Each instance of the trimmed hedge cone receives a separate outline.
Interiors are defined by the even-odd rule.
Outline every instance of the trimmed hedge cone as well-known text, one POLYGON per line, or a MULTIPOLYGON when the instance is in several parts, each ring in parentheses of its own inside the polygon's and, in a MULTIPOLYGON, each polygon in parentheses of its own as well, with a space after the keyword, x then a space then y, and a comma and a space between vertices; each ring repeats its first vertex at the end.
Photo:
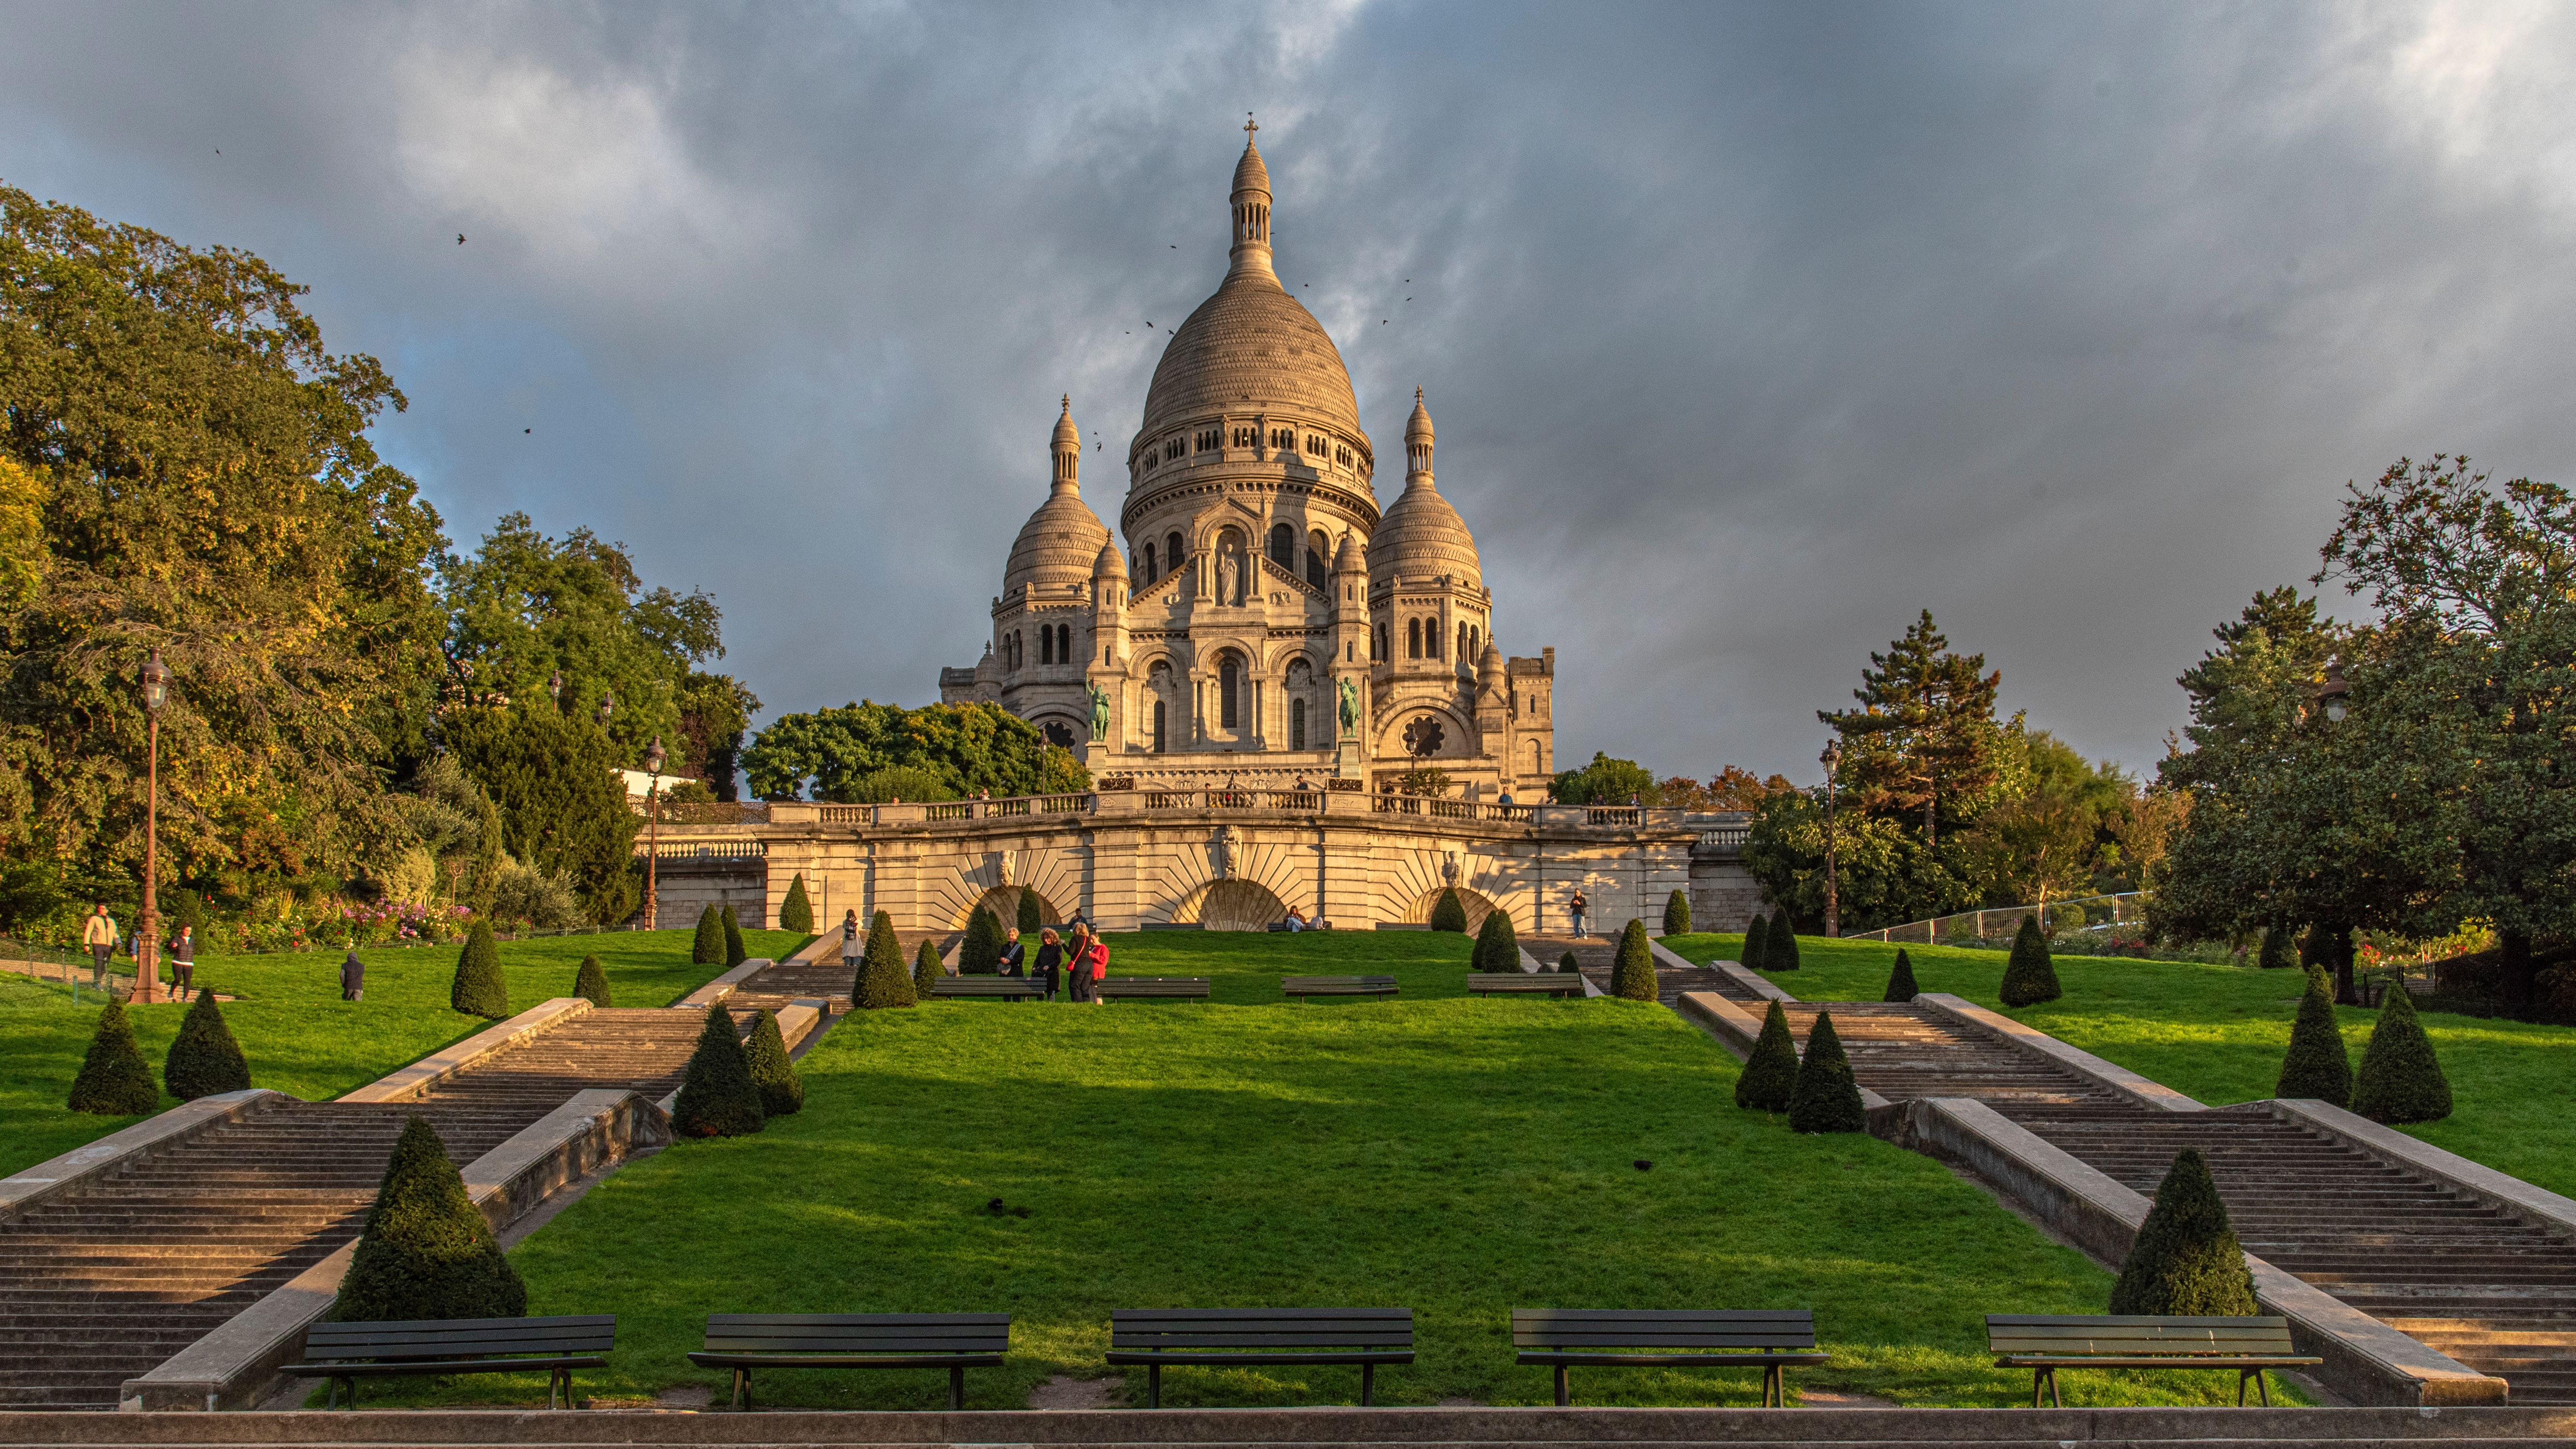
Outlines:
POLYGON ((785 1046, 774 1012, 765 1008, 759 1011, 746 1051, 749 1074, 760 1099, 765 1118, 798 1113, 804 1101, 804 1087, 785 1046))
POLYGON ((2001 1001, 2008 1007, 2018 1008, 2060 999, 2063 993, 2046 946, 2045 939, 2034 916, 2025 916, 2016 934, 1999 993, 2001 1001))
POLYGON ((1665 907, 1663 917, 1663 934, 1667 936, 1687 934, 1691 927, 1691 913, 1686 891, 1676 888, 1671 892, 1665 907))
POLYGON ((526 1313, 526 1286, 506 1260, 484 1215, 473 1205, 439 1135, 424 1118, 411 1117, 399 1139, 330 1315, 333 1320, 362 1322, 521 1317, 526 1313))
POLYGON ((728 969, 742 965, 748 958, 747 951, 733 906, 726 906, 722 910, 721 920, 723 939, 724 963, 728 969))
POLYGON ((161 1093, 137 1044, 123 1005, 111 997, 103 1009, 80 1072, 76 1076, 66 1104, 72 1111, 99 1115, 140 1115, 157 1110, 161 1093))
POLYGON ((1015 924, 1024 936, 1033 937, 1045 926, 1043 912, 1038 896, 1034 891, 1024 888, 1019 893, 1015 914, 1015 924))
POLYGON ((1581 974, 1579 963, 1573 951, 1569 949, 1563 953, 1557 966, 1557 974, 1581 974))
POLYGON ((853 980, 852 997, 855 1008, 867 1010, 913 1006, 916 1002, 914 981, 907 973, 888 911, 875 911, 867 933, 865 947, 853 980))
POLYGON ((451 991, 451 1006, 456 1011, 495 1020, 510 1016, 506 984, 498 959, 497 946, 488 923, 476 921, 461 952, 451 991))
POLYGON ((2338 1027, 2331 984, 2323 970, 2312 966, 2306 973, 2306 987, 2297 1012, 2285 1061, 2273 1095, 2283 1099, 2313 1098, 2341 1108, 2350 1105, 2353 1076, 2346 1045, 2338 1027))
POLYGON ((1521 970, 1520 953, 1514 928, 1507 911, 1498 908, 1488 912, 1480 929, 1471 958, 1471 969, 1487 973, 1515 973, 1521 970))
POLYGON ((916 999, 926 1000, 931 997, 934 984, 946 974, 943 960, 935 943, 924 937, 916 950, 911 979, 916 999))
POLYGON ((1781 1003, 1775 999, 1769 1003, 1763 1026, 1734 1088, 1738 1107, 1772 1113, 1788 1112, 1795 1094, 1800 1065, 1796 1044, 1781 1003))
POLYGON ((1749 921, 1739 952, 1739 963, 1749 969, 1763 969, 1768 963, 1767 946, 1768 921, 1758 911, 1749 921))
POLYGON ((216 1093, 249 1089, 252 1084, 248 1065, 219 1008, 212 987, 201 987, 166 1055, 163 1076, 169 1094, 185 1102, 216 1093))
POLYGON ((753 1083, 749 1063, 732 1016, 720 1002, 710 1005, 672 1114, 674 1132, 687 1137, 739 1136, 761 1132, 765 1118, 760 1090, 753 1083))
POLYGON ((1436 903, 1429 917, 1429 926, 1432 931, 1464 934, 1467 929, 1465 909, 1455 889, 1446 888, 1436 903))
POLYGON ((613 996, 606 977, 603 964, 595 954, 584 957, 578 968, 572 994, 589 1001, 596 1008, 612 1008, 614 1004, 613 996))
POLYGON ((722 917, 717 907, 711 903, 703 909, 695 930, 692 946, 692 964, 721 964, 724 954, 724 938, 722 917))
POLYGON ((2182 1149, 2163 1180, 2111 1292, 2107 1312, 2117 1315, 2176 1316, 2251 1316, 2259 1311, 2240 1245, 2206 1163, 2197 1149, 2182 1149))
POLYGON ((1612 974, 1611 994, 1626 999, 1651 1002, 1659 999, 1657 976, 1643 921, 1632 919, 1622 931, 1612 974))
POLYGON ((1773 971, 1797 971, 1801 965, 1794 926, 1787 909, 1784 905, 1776 913, 1769 925, 1765 938, 1766 961, 1763 968, 1773 971))
POLYGON ((1820 1011, 1811 1030, 1801 1059, 1788 1113, 1790 1129, 1801 1134, 1852 1133, 1866 1131, 1865 1107, 1847 1056, 1832 1025, 1829 1012, 1820 1011))
POLYGON ((1907 951, 1900 947, 1896 955, 1890 977, 1882 1001, 1890 1003, 1904 1003, 1913 1001, 1920 993, 1907 951))
POLYGON ((960 975, 992 975, 998 973, 1002 934, 999 920, 989 910, 977 909, 972 914, 964 932, 958 958, 960 975))
POLYGON ((778 922, 780 929, 801 934, 811 934, 814 928, 813 908, 802 876, 800 872, 792 878, 791 885, 779 911, 778 922))
POLYGON ((2395 1124, 2437 1120, 2449 1116, 2454 1106, 2450 1087, 2403 983, 2389 984, 2352 1092, 2351 1110, 2380 1123, 2395 1124))

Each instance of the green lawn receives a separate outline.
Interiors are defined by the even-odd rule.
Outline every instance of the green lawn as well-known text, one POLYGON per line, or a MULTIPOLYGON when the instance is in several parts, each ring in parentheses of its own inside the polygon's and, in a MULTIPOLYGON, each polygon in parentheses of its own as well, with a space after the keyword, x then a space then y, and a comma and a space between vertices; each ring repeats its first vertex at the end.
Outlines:
MULTIPOLYGON (((2067 955, 2054 963, 2066 995, 2056 1002, 2006 1014, 2214 1106, 2271 1097, 2304 981, 2297 971, 2067 955)), ((2411 1135, 2562 1194, 2576 1196, 2576 1125, 2563 1106, 2568 1082, 2576 1079, 2576 1029, 2427 1012, 2421 1017, 2454 1091, 2455 1114, 2440 1122, 2404 1127, 2411 1135)), ((1800 937, 1801 971, 1770 976, 1793 995, 1817 1001, 1881 999, 1897 946, 1800 937)), ((1907 945, 1920 988, 1953 993, 1998 1011, 2004 952, 1907 945)), ((1694 962, 1735 956, 1740 935, 1668 937, 1665 944, 1694 962)), ((2337 1014, 2357 1069, 2377 1011, 2342 1007, 2337 1014)))
MULTIPOLYGON (((459 946, 363 950, 368 969, 364 1002, 343 1003, 338 992, 339 952, 203 957, 195 983, 240 997, 223 1010, 248 1059, 254 1083, 311 1100, 334 1098, 489 1025, 448 1007, 459 946)), ((11 1129, 0 1141, 0 1176, 33 1165, 141 1119, 74 1114, 63 1106, 95 1028, 99 1007, 86 988, 77 1007, 60 988, 16 979, 0 1001, 0 1117, 11 1129)), ((583 955, 599 954, 620 1006, 664 1006, 724 969, 690 963, 690 930, 623 932, 501 943, 500 952, 514 1010, 571 992, 575 970, 583 955)), ((156 1075, 185 1008, 172 1003, 132 1009, 137 1037, 156 1075)), ((753 954, 785 953, 810 938, 787 932, 746 931, 745 944, 753 954)))
MULTIPOLYGON (((973 1406, 1016 1407, 1048 1375, 1100 1376, 1112 1308, 1184 1305, 1407 1305, 1418 1313, 1420 1363, 1380 1376, 1385 1402, 1549 1402, 1547 1371, 1513 1367, 1507 1324, 1512 1306, 1813 1307, 1836 1362, 1791 1384, 1859 1389, 1909 1403, 2007 1404, 2027 1399, 2027 1376, 1994 1370, 1983 1351, 1983 1311, 2098 1312, 2109 1280, 2077 1253, 2055 1246, 1931 1160, 1863 1136, 1796 1138, 1780 1120, 1733 1107, 1734 1060, 1666 1008, 1622 1001, 1471 1000, 1455 995, 1469 941, 1419 932, 1304 936, 1157 933, 1113 938, 1113 972, 1211 975, 1225 1001, 1087 1006, 954 1001, 845 1018, 805 1057, 806 1109, 752 1138, 684 1143, 621 1170, 513 1251, 537 1313, 617 1312, 620 1345, 610 1370, 582 1377, 584 1392, 624 1400, 722 1377, 687 1365, 709 1311, 1009 1311, 1017 1318, 1009 1367, 968 1375, 973 1406), (1284 973, 1390 968, 1408 983, 1402 1000, 1283 1004, 1266 982, 1284 973)), ((1171 1370, 1167 1403, 1240 1405, 1355 1402, 1355 1369, 1171 1370)), ((942 1373, 776 1372, 760 1380, 764 1404, 931 1409, 944 1401, 942 1373)), ((1754 1404, 1752 1371, 1601 1370, 1576 1375, 1579 1403, 1754 1404)), ((2083 1376, 2069 1390, 2086 1403, 2217 1403, 2224 1386, 2201 1375, 2083 1376)), ((544 1385, 535 1377, 371 1389, 375 1403, 539 1402, 544 1385)), ((1124 1380, 1129 1402, 1142 1403, 1142 1370, 1124 1380)))

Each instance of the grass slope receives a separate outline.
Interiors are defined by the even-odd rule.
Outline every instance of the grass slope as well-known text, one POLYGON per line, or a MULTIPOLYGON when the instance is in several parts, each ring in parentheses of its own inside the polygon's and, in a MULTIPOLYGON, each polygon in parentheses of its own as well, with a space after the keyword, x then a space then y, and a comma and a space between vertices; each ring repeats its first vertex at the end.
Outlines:
MULTIPOLYGON (((1836 1363, 1792 1374, 1792 1386, 1857 1388, 1909 1403, 2012 1404, 2028 1395, 2026 1376, 1991 1368, 1980 1313, 2099 1311, 2111 1280, 2075 1252, 2055 1246, 1930 1160, 1862 1136, 1795 1138, 1778 1118, 1733 1108, 1734 1061, 1670 1011, 1644 1002, 1442 999, 1463 978, 1468 940, 1414 933, 1292 937, 1158 934, 1113 939, 1113 971, 1214 976, 1222 996, 1261 1003, 937 1004, 845 1018, 802 1061, 807 1107, 751 1138, 682 1143, 613 1175, 513 1252, 537 1313, 618 1312, 616 1359, 584 1391, 625 1398, 722 1377, 687 1365, 709 1312, 1010 1311, 1016 1319, 1010 1365, 968 1375, 971 1405, 1016 1408, 1049 1375, 1101 1377, 1111 1309, 1171 1305, 1406 1305, 1417 1311, 1420 1362, 1380 1375, 1383 1402, 1550 1402, 1548 1372, 1513 1366, 1507 1315, 1513 1306, 1813 1307, 1836 1363), (1390 967, 1409 984, 1400 1001, 1281 1004, 1266 981, 1284 973, 1390 967)), ((1355 1369, 1167 1370, 1167 1403, 1237 1405, 1356 1402, 1355 1369)), ((944 1400, 940 1372, 771 1372, 758 1381, 763 1404, 932 1409, 944 1400)), ((1579 1403, 1754 1404, 1755 1372, 1618 1369, 1577 1374, 1579 1403)), ((2219 1402, 2215 1375, 2083 1375, 2069 1387, 2085 1404, 2219 1402)), ((536 1376, 379 1388, 375 1402, 537 1402, 544 1383, 536 1376)), ((1125 1377, 1128 1401, 1143 1402, 1140 1369, 1125 1377)))
MULTIPOLYGON (((368 967, 364 1002, 342 1003, 338 986, 339 952, 201 957, 194 982, 242 998, 224 1005, 225 1017, 248 1059, 254 1084, 312 1100, 334 1098, 489 1025, 449 1009, 448 995, 461 945, 361 951, 368 967)), ((97 1022, 98 999, 84 987, 78 1006, 60 986, 2 977, 9 985, 0 1016, 0 1116, 11 1128, 0 1140, 0 1175, 16 1172, 139 1120, 72 1113, 63 1105, 97 1022)), ((689 931, 621 932, 501 943, 501 957, 513 1008, 523 1010, 551 997, 569 996, 581 957, 599 954, 621 1005, 658 1006, 679 998, 725 968, 691 964, 689 931)), ((186 1007, 167 1003, 129 1009, 136 1036, 156 1076, 186 1007)), ((745 932, 746 945, 756 954, 790 951, 809 937, 787 932, 745 932)))
MULTIPOLYGON (((1921 990, 1952 993, 1992 1008, 2215 1106, 2270 1097, 2279 1076, 2304 979, 2297 971, 2100 957, 2058 956, 2054 963, 2066 993, 2062 1000, 2007 1012, 1997 997, 2006 958, 2004 952, 1907 945, 1921 990)), ((2565 1083, 2576 1079, 2576 1029, 2424 1012, 2421 1019, 2455 1092, 2452 1117, 2398 1130, 2562 1194, 2576 1196, 2576 1125, 2564 1108, 2565 1083)), ((1803 970, 1771 977, 1800 998, 1821 1001, 1880 999, 1897 946, 1800 937, 1803 970)), ((1692 962, 1734 957, 1741 936, 1701 934, 1670 938, 1664 943, 1692 962)), ((2336 1015, 2356 1067, 2377 1015, 2376 1010, 2341 1008, 2336 1015)))

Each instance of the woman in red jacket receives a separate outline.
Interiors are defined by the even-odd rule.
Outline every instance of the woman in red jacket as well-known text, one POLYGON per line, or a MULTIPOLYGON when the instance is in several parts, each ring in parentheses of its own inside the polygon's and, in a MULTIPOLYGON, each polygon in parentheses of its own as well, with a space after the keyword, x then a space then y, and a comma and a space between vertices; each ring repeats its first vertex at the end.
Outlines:
POLYGON ((1109 952, 1106 943, 1091 933, 1088 923, 1076 923, 1069 949, 1069 1001, 1101 1003, 1096 990, 1096 983, 1105 978, 1109 952))

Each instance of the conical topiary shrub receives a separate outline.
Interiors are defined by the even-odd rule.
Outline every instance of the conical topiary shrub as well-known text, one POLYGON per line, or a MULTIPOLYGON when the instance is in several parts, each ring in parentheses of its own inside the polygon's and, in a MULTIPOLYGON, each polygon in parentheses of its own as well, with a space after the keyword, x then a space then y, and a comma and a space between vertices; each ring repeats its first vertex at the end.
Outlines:
POLYGON ((965 928, 958 956, 960 975, 989 975, 998 973, 1002 934, 998 919, 988 910, 976 909, 965 928))
POLYGON ((945 966, 936 944, 925 937, 917 947, 911 978, 917 1000, 927 1000, 933 995, 933 985, 945 976, 945 966))
POLYGON ((1580 974, 1580 965, 1573 951, 1569 949, 1563 953, 1557 966, 1557 974, 1580 974))
POLYGON ((801 1110, 805 1089, 788 1053, 774 1013, 766 1008, 759 1011, 746 1051, 749 1075, 758 1093, 765 1118, 788 1115, 801 1110))
POLYGON ((414 1116, 401 1134, 330 1315, 334 1320, 361 1322, 521 1317, 526 1311, 526 1286, 506 1260, 483 1213, 473 1205, 439 1135, 424 1119, 414 1116))
POLYGON ((761 1095, 752 1080, 748 1060, 730 1012, 719 1002, 710 1005, 673 1111, 673 1131, 684 1137, 746 1136, 763 1130, 764 1114, 761 1095))
POLYGON ((1488 912, 1480 929, 1471 959, 1472 969, 1488 973, 1508 973, 1521 971, 1520 953, 1513 924, 1507 911, 1497 908, 1488 912))
POLYGON ((584 957, 577 970, 572 995, 588 1000, 594 1007, 604 1009, 614 1007, 613 996, 606 977, 603 964, 595 954, 584 957))
POLYGON ((461 953, 451 989, 451 1007, 460 1012, 496 1020, 510 1016, 506 984, 498 958, 497 947, 488 923, 478 920, 472 927, 461 953))
POLYGON ((724 963, 728 969, 742 965, 748 958, 747 951, 733 906, 726 906, 722 910, 721 920, 724 963))
POLYGON ((1784 905, 1774 916, 1765 935, 1766 962, 1763 968, 1774 972, 1796 971, 1801 965, 1795 930, 1787 909, 1784 905))
POLYGON ((2451 1089, 2402 983, 2390 982, 2353 1088, 2351 1110, 2385 1125, 2436 1120, 2449 1116, 2453 1106, 2451 1089))
POLYGON ((2016 934, 2000 989, 2000 999, 2008 1007, 2018 1008, 2059 999, 2063 993, 2046 946, 2046 942, 2035 917, 2026 915, 2016 934))
POLYGON ((1691 914, 1687 893, 1676 887, 1669 896, 1663 914, 1663 936, 1687 934, 1691 927, 1691 914))
POLYGON ((1764 916, 1757 912, 1750 918, 1738 955, 1738 963, 1750 969, 1763 969, 1768 963, 1767 944, 1768 921, 1764 916))
POLYGON ((801 934, 811 934, 814 928, 814 917, 810 897, 800 872, 792 878, 789 890, 781 905, 777 918, 780 929, 801 934))
POLYGON ((1632 919, 1621 933, 1612 975, 1611 994, 1626 999, 1652 1002, 1659 999, 1657 974, 1643 921, 1632 919))
POLYGON ((1738 1107, 1774 1113, 1788 1112, 1794 1098, 1800 1066, 1796 1044, 1780 1001, 1774 1000, 1769 1003, 1761 1033, 1738 1078, 1734 1096, 1738 1107))
POLYGON ((696 927, 692 945, 692 964, 720 964, 724 957, 724 939, 722 917, 717 905, 709 904, 702 912, 696 927))
POLYGON ((185 1101, 222 1092, 245 1090, 252 1085, 247 1063, 221 1012, 211 987, 201 987, 166 1055, 163 1078, 169 1094, 185 1101))
POLYGON ((2157 1192, 2153 1207, 2139 1230, 2109 1299, 2108 1312, 2117 1315, 2172 1316, 2251 1316, 2259 1311, 2240 1245, 2204 1159, 2196 1149, 2186 1148, 2179 1153, 2157 1192))
POLYGON ((1032 890, 1024 888, 1020 891, 1015 914, 1015 925, 1025 937, 1033 938, 1045 925, 1042 907, 1038 895, 1032 890))
POLYGON ((1465 909, 1454 887, 1443 890, 1430 915, 1429 928, 1436 932, 1466 933, 1467 925, 1465 909))
POLYGON ((1798 1133, 1865 1132, 1866 1128, 1865 1108, 1852 1070, 1827 1012, 1820 1011, 1811 1030, 1801 1059, 1789 1109, 1789 1126, 1798 1133))
POLYGON ((1920 994, 1908 953, 1901 947, 1896 955, 1890 977, 1882 1001, 1893 1003, 1911 1002, 1920 994))
POLYGON ((868 1010, 916 1005, 915 982, 906 970, 888 912, 881 910, 874 913, 867 934, 865 947, 854 977, 852 995, 855 1008, 868 1010))
POLYGON ((2258 966, 2265 969, 2287 969, 2297 964, 2290 932, 2276 926, 2268 926, 2263 930, 2258 957, 2258 966))
POLYGON ((2306 974, 2306 989, 2297 1011, 2286 1057, 2274 1094, 2283 1099, 2314 1098, 2342 1108, 2350 1103, 2353 1079, 2347 1048, 2338 1026, 2331 983, 2322 969, 2311 967, 2306 974))
POLYGON ((111 997, 102 1011, 82 1067, 73 1084, 67 1103, 70 1110, 99 1115, 138 1115, 157 1110, 161 1094, 138 1047, 123 1005, 111 997))

